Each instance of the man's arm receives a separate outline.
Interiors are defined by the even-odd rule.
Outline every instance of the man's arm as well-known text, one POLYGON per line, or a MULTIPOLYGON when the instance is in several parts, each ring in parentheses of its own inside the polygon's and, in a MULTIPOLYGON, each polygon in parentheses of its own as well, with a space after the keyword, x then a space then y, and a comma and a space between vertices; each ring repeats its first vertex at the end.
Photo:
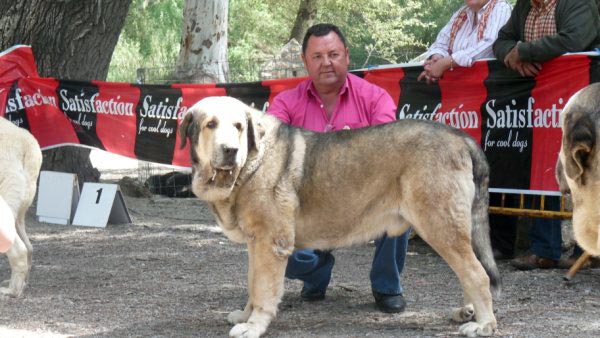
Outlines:
POLYGON ((529 0, 519 0, 513 9, 511 14, 507 22, 500 30, 497 38, 493 45, 493 51, 495 56, 498 61, 503 62, 506 57, 510 52, 522 38, 520 25, 521 19, 520 17, 526 9, 529 0))
POLYGON ((491 13, 484 31, 483 38, 475 43, 470 45, 466 48, 454 52, 452 56, 454 63, 463 67, 471 67, 474 62, 484 57, 489 57, 493 44, 496 40, 500 29, 505 25, 511 14, 511 6, 503 2, 502 3, 498 3, 491 13))
POLYGON ((375 98, 371 106, 371 118, 370 125, 377 125, 387 123, 396 120, 396 113, 397 107, 389 93, 383 89, 378 87, 380 91, 378 95, 374 96, 375 98))
POLYGON ((598 10, 593 0, 570 0, 559 3, 562 10, 556 13, 557 34, 546 36, 531 42, 524 42, 518 45, 518 49, 519 55, 522 61, 535 62, 544 62, 568 52, 578 52, 585 51, 588 46, 592 43, 597 36, 598 32, 598 10))
POLYGON ((272 102, 267 109, 267 113, 276 117, 284 123, 287 124, 291 124, 291 117, 289 114, 289 110, 282 96, 283 93, 279 93, 281 94, 276 95, 272 102))
POLYGON ((450 33, 452 28, 452 24, 460 11, 456 11, 451 17, 451 18, 443 28, 439 32, 436 39, 428 49, 426 56, 428 58, 434 54, 438 54, 444 57, 448 56, 449 45, 450 37, 450 33))

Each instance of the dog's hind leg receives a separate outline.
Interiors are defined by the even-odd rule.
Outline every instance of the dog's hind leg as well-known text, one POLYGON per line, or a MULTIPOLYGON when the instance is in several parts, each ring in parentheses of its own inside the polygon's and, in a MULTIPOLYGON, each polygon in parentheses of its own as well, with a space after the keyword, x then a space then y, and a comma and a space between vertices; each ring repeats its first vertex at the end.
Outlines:
POLYGON ((287 256, 277 255, 272 244, 268 238, 257 238, 249 244, 249 255, 253 256, 250 260, 252 267, 252 271, 249 277, 249 292, 251 305, 246 305, 246 310, 251 309, 251 313, 246 322, 237 324, 230 330, 229 335, 233 337, 256 338, 263 334, 276 314, 278 305, 281 300, 283 294, 284 276, 287 260, 287 256))
POLYGON ((475 322, 468 322, 460 326, 459 333, 471 337, 493 335, 497 325, 492 306, 492 297, 490 289, 490 279, 482 265, 477 258, 473 250, 471 242, 471 232, 470 205, 462 203, 458 196, 452 196, 442 208, 428 207, 429 213, 413 215, 413 228, 421 238, 431 246, 446 262, 455 273, 463 289, 464 307, 457 310, 453 313, 453 319, 466 320, 472 315, 468 305, 473 304, 475 322))
POLYGON ((462 286, 466 306, 459 311, 469 312, 467 306, 472 303, 474 310, 474 316, 477 322, 469 322, 462 325, 459 330, 461 334, 469 337, 484 336, 492 336, 497 326, 493 310, 489 278, 471 248, 470 237, 466 234, 463 236, 455 236, 451 244, 447 243, 448 237, 444 236, 435 236, 432 238, 422 238, 426 241, 442 256, 456 274, 462 286))
POLYGON ((0 294, 16 297, 21 296, 26 283, 30 265, 28 263, 28 251, 26 245, 19 236, 15 240, 12 246, 6 254, 11 268, 11 277, 8 281, 8 287, 0 287, 0 294))
MULTIPOLYGON (((33 199, 36 190, 29 191, 17 190, 13 193, 6 196, 4 198, 15 216, 15 226, 17 235, 10 249, 6 254, 11 268, 11 278, 3 282, 0 290, 0 294, 17 297, 21 296, 28 279, 29 274, 31 267, 32 251, 32 247, 25 230, 25 215, 33 199)), ((11 182, 18 186, 27 186, 26 178, 22 175, 11 175, 11 182)))
POLYGON ((29 274, 32 264, 32 257, 33 249, 30 241, 26 232, 25 215, 29 206, 24 207, 20 210, 15 224, 18 236, 23 242, 25 246, 27 253, 27 260, 28 268, 27 270, 29 274))
POLYGON ((463 323, 471 321, 475 316, 475 311, 473 305, 465 301, 465 306, 458 308, 453 309, 451 315, 451 319, 456 322, 463 323))

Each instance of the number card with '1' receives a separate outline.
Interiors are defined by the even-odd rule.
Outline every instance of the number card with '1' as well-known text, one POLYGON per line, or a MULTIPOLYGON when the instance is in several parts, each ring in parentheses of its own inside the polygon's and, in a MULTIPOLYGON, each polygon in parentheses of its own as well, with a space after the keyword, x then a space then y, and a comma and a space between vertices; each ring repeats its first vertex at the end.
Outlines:
POLYGON ((106 227, 106 223, 116 224, 131 223, 131 219, 129 215, 121 192, 116 184, 94 183, 85 182, 82 191, 72 224, 77 225, 97 227, 106 227))

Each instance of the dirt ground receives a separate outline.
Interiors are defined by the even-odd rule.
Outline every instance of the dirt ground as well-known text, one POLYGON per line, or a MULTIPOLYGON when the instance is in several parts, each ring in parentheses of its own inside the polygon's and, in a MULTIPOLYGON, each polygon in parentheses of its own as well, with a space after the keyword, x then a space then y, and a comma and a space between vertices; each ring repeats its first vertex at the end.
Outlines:
MULTIPOLYGON (((226 337, 230 328, 225 319, 228 312, 242 308, 246 300, 246 250, 244 246, 229 242, 218 229, 211 214, 201 202, 193 198, 179 199, 154 196, 150 198, 125 198, 134 224, 110 225, 104 229, 56 225, 37 222, 34 205, 28 214, 28 229, 34 248, 34 265, 23 298, 0 298, 0 337, 226 337)), ((403 280, 408 307, 403 314, 383 314, 375 309, 368 279, 373 246, 369 244, 335 251, 336 263, 326 300, 315 303, 302 302, 299 297, 301 283, 288 280, 279 313, 267 332, 266 337, 440 337, 457 336, 458 325, 448 319, 449 310, 460 304, 462 295, 456 277, 444 262, 422 240, 411 240, 403 280)), ((504 282, 503 297, 494 303, 499 324, 498 337, 600 337, 600 269, 583 270, 570 282, 562 281, 564 270, 517 271, 504 261, 499 263, 504 282)), ((9 277, 9 268, 5 257, 0 257, 0 281, 9 277)))

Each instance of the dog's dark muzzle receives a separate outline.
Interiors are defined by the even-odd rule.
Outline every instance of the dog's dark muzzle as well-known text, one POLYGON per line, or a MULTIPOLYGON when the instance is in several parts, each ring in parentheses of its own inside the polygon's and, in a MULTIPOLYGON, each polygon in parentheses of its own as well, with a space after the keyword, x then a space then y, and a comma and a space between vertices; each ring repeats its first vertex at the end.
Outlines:
POLYGON ((223 146, 222 145, 221 150, 222 157, 220 162, 219 169, 226 169, 233 168, 237 165, 236 161, 238 150, 240 148, 233 147, 223 146))

